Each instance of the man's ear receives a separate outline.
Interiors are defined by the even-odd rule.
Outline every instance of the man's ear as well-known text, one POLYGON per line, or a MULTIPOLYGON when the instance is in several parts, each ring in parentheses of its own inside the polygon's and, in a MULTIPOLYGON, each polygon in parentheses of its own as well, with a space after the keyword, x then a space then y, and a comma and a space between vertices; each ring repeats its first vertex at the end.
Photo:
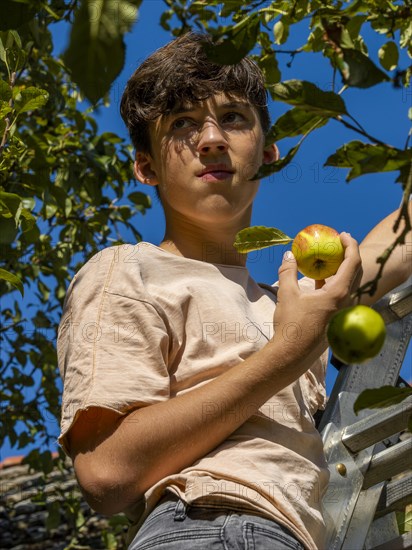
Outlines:
POLYGON ((278 160, 280 156, 279 151, 276 145, 277 144, 272 144, 269 146, 265 147, 263 154, 263 164, 270 164, 278 160))
POLYGON ((149 154, 138 152, 137 151, 135 155, 134 168, 134 175, 141 183, 153 186, 157 185, 159 183, 157 177, 156 172, 154 169, 154 163, 152 158, 149 154))

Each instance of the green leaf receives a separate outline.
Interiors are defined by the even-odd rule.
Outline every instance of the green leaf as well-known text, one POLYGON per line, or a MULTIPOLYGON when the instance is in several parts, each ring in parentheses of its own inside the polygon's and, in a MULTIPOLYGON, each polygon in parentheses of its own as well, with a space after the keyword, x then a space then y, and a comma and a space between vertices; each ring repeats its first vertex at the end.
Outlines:
POLYGON ((399 58, 399 52, 397 46, 394 41, 389 41, 380 48, 378 52, 379 59, 381 64, 386 70, 391 71, 397 67, 399 58))
POLYGON ((303 109, 299 107, 295 107, 279 117, 270 130, 267 138, 271 143, 286 138, 294 137, 311 131, 314 127, 318 128, 325 125, 329 121, 329 117, 322 117, 317 113, 303 109))
POLYGON ((239 253, 244 253, 272 246, 286 244, 294 240, 276 228, 263 226, 253 226, 244 229, 237 233, 234 244, 234 246, 239 253))
POLYGON ((151 207, 151 201, 150 196, 147 195, 141 192, 133 192, 128 195, 128 199, 136 205, 139 209, 143 209, 144 210, 151 207))
POLYGON ((21 238, 25 243, 35 243, 39 240, 40 236, 40 231, 36 224, 35 223, 31 229, 24 229, 23 227, 23 232, 21 238))
POLYGON ((348 29, 343 26, 340 21, 336 21, 335 18, 326 17, 321 20, 323 28, 326 34, 329 41, 334 44, 335 49, 348 48, 353 49, 355 47, 348 29))
POLYGON ((102 538, 104 545, 104 547, 108 550, 116 550, 118 547, 117 541, 115 536, 114 533, 109 532, 105 529, 102 534, 102 538))
POLYGON ((60 511, 61 507, 61 503, 56 500, 47 502, 47 510, 48 514, 45 523, 48 530, 56 529, 60 525, 61 519, 60 511))
POLYGON ((8 30, 7 32, 3 32, 0 49, 0 59, 8 66, 8 70, 13 71, 19 71, 24 65, 27 58, 27 52, 23 49, 20 35, 14 30, 8 30))
POLYGON ((305 109, 328 117, 347 114, 345 103, 341 97, 333 92, 327 92, 323 91, 314 84, 310 82, 297 80, 290 80, 281 82, 272 86, 271 89, 272 96, 277 100, 283 101, 289 104, 299 106, 305 109))
POLYGON ((408 397, 412 395, 412 387, 404 387, 402 388, 390 386, 384 386, 374 389, 366 389, 359 395, 354 404, 354 411, 357 415, 361 410, 369 408, 383 408, 398 404, 408 397))
POLYGON ((6 51, 5 47, 1 38, 0 39, 0 60, 4 63, 6 63, 7 57, 6 51))
POLYGON ((346 49, 342 48, 343 56, 343 64, 339 65, 343 81, 346 85, 361 88, 367 88, 382 82, 391 80, 383 71, 382 71, 365 55, 361 51, 353 49, 346 49))
POLYGON ((274 53, 270 53, 265 55, 259 59, 259 65, 263 72, 267 86, 268 85, 274 84, 280 81, 281 75, 276 57, 274 53))
POLYGON ((41 295, 42 299, 43 302, 47 302, 49 300, 50 294, 50 290, 46 284, 45 284, 39 279, 37 282, 38 289, 41 295))
POLYGON ((246 18, 225 33, 226 37, 220 39, 214 44, 204 43, 204 49, 209 59, 217 64, 226 65, 232 65, 240 62, 242 58, 246 56, 255 45, 259 29, 259 20, 253 13, 252 16, 246 18))
MULTIPOLYGON (((245 0, 225 0, 222 6, 220 13, 220 17, 224 18, 228 17, 231 13, 236 12, 241 8, 243 7, 244 1, 245 0)), ((203 8, 204 10, 204 2, 201 2, 203 8)))
POLYGON ((0 80, 0 100, 7 102, 12 98, 12 90, 10 86, 6 81, 2 80, 0 80))
POLYGON ((275 44, 281 45, 284 41, 283 38, 285 29, 285 25, 281 19, 280 20, 276 22, 273 28, 274 40, 275 44))
POLYGON ((15 239, 18 233, 18 227, 15 221, 12 217, 6 218, 4 217, 0 217, 0 244, 8 244, 12 243, 15 239))
POLYGON ((21 228, 23 232, 31 231, 35 225, 36 224, 36 220, 32 214, 26 209, 24 208, 23 207, 20 213, 21 227, 21 228))
POLYGON ((366 144, 360 141, 356 140, 344 145, 327 159, 324 166, 334 166, 344 168, 351 168, 346 178, 349 181, 363 174, 399 170, 408 165, 412 162, 412 150, 401 150, 385 145, 380 145, 366 144))
POLYGON ((47 103, 49 96, 48 91, 34 87, 30 87, 19 90, 15 97, 15 107, 16 111, 19 115, 23 113, 28 111, 32 111, 41 107, 47 103))
POLYGON ((312 31, 308 37, 307 42, 302 48, 303 51, 308 52, 318 52, 323 50, 325 46, 324 29, 318 26, 312 31))
POLYGON ((6 116, 11 112, 12 112, 12 108, 9 104, 8 102, 0 100, 0 122, 3 123, 6 116))
POLYGON ((352 16, 348 22, 346 24, 346 28, 348 31, 352 40, 359 40, 359 35, 363 24, 367 19, 367 15, 361 15, 357 14, 357 15, 352 16))
POLYGON ((2 216, 9 215, 14 217, 16 224, 17 224, 20 214, 22 207, 22 200, 20 196, 16 194, 0 191, 0 211, 2 216))
POLYGON ((33 323, 36 328, 47 328, 51 327, 50 320, 41 310, 38 310, 36 314, 33 318, 33 323))
POLYGON ((21 200, 22 204, 24 208, 30 211, 35 207, 36 202, 34 198, 32 197, 22 197, 21 200))
POLYGON ((69 45, 63 56, 65 62, 71 72, 73 80, 77 83, 87 99, 94 104, 108 93, 112 83, 123 68, 125 55, 125 47, 123 39, 123 34, 130 29, 137 17, 137 7, 141 2, 132 2, 125 0, 97 0, 93 2, 82 2, 75 18, 72 28, 69 45))
POLYGON ((50 451, 47 450, 41 453, 40 453, 39 457, 42 471, 46 474, 48 474, 52 472, 53 468, 53 460, 52 455, 50 451))
POLYGON ((23 297, 24 294, 24 289, 23 284, 19 277, 2 268, 0 268, 0 279, 2 279, 8 282, 20 292, 23 297))
POLYGON ((265 178, 269 176, 274 173, 281 171, 293 158, 299 149, 302 142, 299 142, 298 144, 288 151, 288 153, 282 158, 270 164, 265 164, 260 167, 257 173, 251 179, 251 181, 265 178))
POLYGON ((27 3, 18 2, 11 0, 1 0, 0 7, 0 31, 11 29, 16 29, 31 20, 35 15, 37 7, 31 6, 27 3))
POLYGON ((79 529, 84 526, 86 520, 85 519, 83 512, 79 509, 77 512, 75 522, 76 528, 79 529))
MULTIPOLYGON (((64 193, 63 189, 58 188, 53 186, 51 193, 47 189, 43 195, 43 215, 45 219, 49 219, 53 217, 59 209, 59 204, 55 197, 60 197, 64 193)), ((64 197, 63 202, 60 206, 63 210, 65 205, 64 202, 64 197)))

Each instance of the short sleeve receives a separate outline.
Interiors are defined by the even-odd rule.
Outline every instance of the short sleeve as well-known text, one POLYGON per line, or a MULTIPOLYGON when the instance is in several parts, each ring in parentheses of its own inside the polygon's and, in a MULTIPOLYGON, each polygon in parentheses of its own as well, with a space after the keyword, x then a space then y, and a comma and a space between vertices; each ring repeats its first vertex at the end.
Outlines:
POLYGON ((152 404, 168 399, 170 394, 170 380, 167 366, 170 332, 165 318, 144 290, 136 267, 131 273, 128 265, 119 261, 107 248, 97 261, 90 261, 76 275, 69 288, 58 333, 57 346, 59 370, 63 380, 61 431, 59 441, 65 450, 64 438, 80 411, 92 407, 108 408, 124 414, 135 408, 152 404), (122 285, 113 285, 112 281, 122 277, 122 285))

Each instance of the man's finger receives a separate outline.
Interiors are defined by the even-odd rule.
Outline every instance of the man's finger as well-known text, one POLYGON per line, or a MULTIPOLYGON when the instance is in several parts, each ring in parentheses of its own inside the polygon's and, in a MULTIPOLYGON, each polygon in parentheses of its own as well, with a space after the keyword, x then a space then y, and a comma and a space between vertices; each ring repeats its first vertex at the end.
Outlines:
POLYGON ((342 244, 345 250, 345 254, 344 259, 335 276, 331 279, 330 286, 341 286, 343 282, 350 290, 353 281, 361 268, 361 259, 359 251, 359 247, 357 241, 351 237, 349 233, 341 233, 340 236, 342 244))
POLYGON ((290 292, 296 292, 299 288, 297 280, 297 272, 298 274, 296 259, 291 251, 287 251, 283 257, 282 263, 279 269, 279 288, 278 295, 280 300, 284 294, 284 292, 286 296, 290 292))

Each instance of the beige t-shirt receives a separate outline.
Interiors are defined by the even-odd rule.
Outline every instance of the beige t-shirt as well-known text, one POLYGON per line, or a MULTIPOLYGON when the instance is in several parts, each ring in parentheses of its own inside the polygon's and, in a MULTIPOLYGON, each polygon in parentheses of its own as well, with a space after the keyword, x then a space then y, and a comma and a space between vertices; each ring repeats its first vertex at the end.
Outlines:
MULTIPOLYGON (((92 258, 75 276, 68 291, 58 337, 59 368, 64 382, 60 443, 68 453, 65 436, 80 411, 92 406, 106 407, 124 414, 134 409, 163 401, 206 383, 263 347, 273 335, 273 316, 276 303, 276 286, 259 285, 251 277, 246 267, 212 264, 176 256, 144 241, 136 245, 124 245, 105 249, 92 258)), ((321 508, 321 499, 329 478, 321 438, 311 417, 317 409, 324 407, 326 399, 324 383, 327 354, 323 355, 304 375, 269 400, 225 441, 207 455, 179 473, 162 480, 149 490, 130 515, 134 524, 130 533, 131 538, 167 487, 190 503, 230 501, 233 508, 253 510, 286 526, 310 550, 323 549, 324 525, 321 508)), ((299 337, 298 327, 290 325, 283 336, 292 339, 299 337)), ((205 418, 214 411, 216 403, 204 403, 205 418)), ((313 288, 312 280, 300 279, 301 288, 313 288)))

